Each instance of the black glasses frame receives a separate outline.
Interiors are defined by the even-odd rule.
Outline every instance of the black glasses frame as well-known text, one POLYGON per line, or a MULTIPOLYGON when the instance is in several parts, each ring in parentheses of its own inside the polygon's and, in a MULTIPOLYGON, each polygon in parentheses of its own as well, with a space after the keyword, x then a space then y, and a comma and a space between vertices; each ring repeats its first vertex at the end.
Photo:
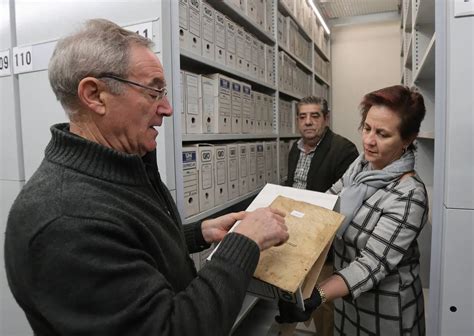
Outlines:
POLYGON ((132 85, 149 90, 154 91, 152 92, 156 93, 156 97, 151 97, 156 101, 158 101, 162 99, 166 96, 167 96, 167 88, 165 87, 159 89, 151 87, 132 81, 113 75, 110 75, 106 74, 108 75, 103 75, 97 78, 107 78, 112 79, 128 84, 132 85))

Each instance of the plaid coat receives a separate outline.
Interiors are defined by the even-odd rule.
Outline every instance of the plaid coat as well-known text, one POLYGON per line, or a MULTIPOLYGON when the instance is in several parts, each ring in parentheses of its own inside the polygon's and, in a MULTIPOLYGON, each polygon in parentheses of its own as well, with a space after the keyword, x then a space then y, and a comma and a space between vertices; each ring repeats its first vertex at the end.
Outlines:
MULTIPOLYGON (((365 201, 354 217, 341 239, 335 238, 334 242, 335 258, 335 272, 343 278, 350 291, 350 295, 335 301, 335 335, 380 335, 384 336, 397 335, 425 335, 424 302, 420 277, 419 252, 417 238, 427 220, 428 214, 427 192, 423 183, 418 176, 411 176, 394 182, 379 190, 365 201)), ((339 194, 343 187, 342 178, 329 189, 328 193, 339 194)))

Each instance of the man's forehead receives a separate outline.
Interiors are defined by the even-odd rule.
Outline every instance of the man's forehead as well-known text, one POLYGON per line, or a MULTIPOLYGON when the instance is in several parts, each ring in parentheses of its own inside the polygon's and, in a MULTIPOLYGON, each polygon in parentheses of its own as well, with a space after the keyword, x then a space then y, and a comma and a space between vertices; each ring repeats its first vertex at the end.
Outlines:
POLYGON ((314 113, 321 112, 322 108, 320 104, 302 104, 304 105, 300 105, 299 110, 300 113, 314 113))

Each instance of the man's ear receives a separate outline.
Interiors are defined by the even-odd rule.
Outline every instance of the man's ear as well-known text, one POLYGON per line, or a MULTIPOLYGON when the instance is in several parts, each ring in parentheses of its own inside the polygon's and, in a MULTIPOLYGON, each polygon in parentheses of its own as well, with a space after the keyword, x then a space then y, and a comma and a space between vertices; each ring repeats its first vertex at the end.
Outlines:
POLYGON ((106 88, 106 84, 96 78, 92 77, 86 77, 79 82, 78 89, 78 98, 81 103, 91 110, 100 115, 104 115, 106 113, 105 102, 103 98, 103 94, 106 88))

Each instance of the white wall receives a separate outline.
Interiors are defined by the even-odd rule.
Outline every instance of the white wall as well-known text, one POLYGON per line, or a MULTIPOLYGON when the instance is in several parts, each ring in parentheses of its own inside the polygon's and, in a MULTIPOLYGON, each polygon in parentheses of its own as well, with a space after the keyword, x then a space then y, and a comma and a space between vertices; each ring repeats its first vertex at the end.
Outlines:
POLYGON ((354 142, 361 152, 362 147, 358 127, 360 121, 359 104, 364 94, 380 88, 400 83, 401 76, 400 63, 400 20, 333 27, 331 32, 332 46, 331 54, 332 58, 332 103, 333 107, 331 115, 332 121, 332 127, 335 132, 344 136, 354 142))

